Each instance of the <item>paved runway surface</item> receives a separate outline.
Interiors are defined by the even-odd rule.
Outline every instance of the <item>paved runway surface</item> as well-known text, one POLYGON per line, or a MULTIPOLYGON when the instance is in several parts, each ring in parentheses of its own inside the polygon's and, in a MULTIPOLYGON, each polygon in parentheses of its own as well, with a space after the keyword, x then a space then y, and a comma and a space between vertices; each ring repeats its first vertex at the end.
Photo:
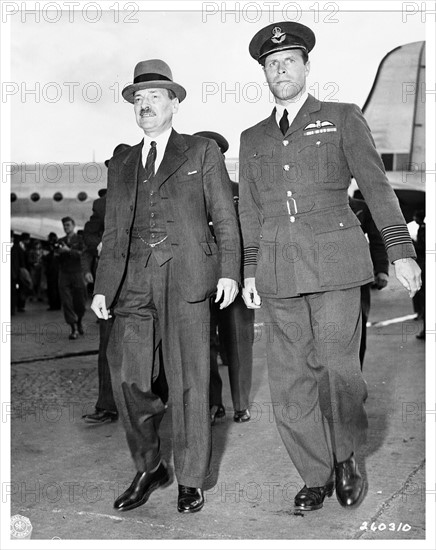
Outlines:
MULTIPOLYGON (((367 406, 370 424, 369 443, 358 453, 359 463, 369 483, 368 495, 359 508, 351 510, 342 509, 334 496, 326 501, 322 510, 299 516, 293 514, 292 501, 302 482, 290 461, 273 422, 265 362, 265 332, 260 311, 257 321, 252 399, 252 422, 240 425, 233 422, 226 367, 222 367, 227 414, 225 421, 213 428, 213 460, 215 485, 206 492, 206 504, 202 511, 194 515, 181 515, 176 511, 177 482, 153 494, 146 505, 126 513, 117 513, 112 506, 114 499, 129 485, 135 474, 121 423, 93 426, 82 423, 81 415, 93 410, 97 394, 97 366, 98 326, 92 312, 88 311, 85 318, 86 335, 75 341, 68 341, 68 328, 59 312, 46 312, 47 304, 29 303, 25 313, 17 313, 12 319, 12 486, 11 513, 28 517, 33 525, 32 539, 277 539, 375 539, 374 543, 386 539, 425 539, 425 432, 424 343, 414 337, 421 328, 419 322, 412 320, 369 329, 368 351, 364 372, 369 391, 367 406)), ((374 291, 370 321, 375 322, 413 314, 411 301, 391 275, 389 287, 381 292, 374 291)), ((167 413, 162 426, 163 455, 171 462, 170 417, 167 413)), ((291 547, 309 547, 302 540, 291 547)))

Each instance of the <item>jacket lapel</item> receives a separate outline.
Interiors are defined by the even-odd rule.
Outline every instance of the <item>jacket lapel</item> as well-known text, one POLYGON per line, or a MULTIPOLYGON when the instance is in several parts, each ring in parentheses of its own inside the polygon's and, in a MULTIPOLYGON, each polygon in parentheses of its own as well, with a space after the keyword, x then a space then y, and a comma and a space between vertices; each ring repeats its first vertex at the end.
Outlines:
POLYGON ((173 129, 170 135, 164 155, 163 159, 155 176, 155 181, 158 187, 159 187, 187 161, 187 157, 185 153, 188 147, 182 136, 173 129))
POLYGON ((321 106, 321 102, 309 94, 305 102, 298 112, 295 118, 290 126, 286 135, 287 136, 295 132, 301 128, 306 126, 309 122, 311 113, 315 112, 320 110, 321 106))

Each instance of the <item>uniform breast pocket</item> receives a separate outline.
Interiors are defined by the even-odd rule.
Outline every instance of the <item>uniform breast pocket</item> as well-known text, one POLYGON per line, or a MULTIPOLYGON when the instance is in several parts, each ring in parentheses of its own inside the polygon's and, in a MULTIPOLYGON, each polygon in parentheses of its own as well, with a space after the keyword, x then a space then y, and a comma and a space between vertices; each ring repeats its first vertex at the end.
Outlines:
POLYGON ((314 136, 304 136, 302 143, 298 151, 298 156, 300 169, 303 174, 305 181, 316 184, 339 182, 339 168, 338 159, 340 156, 339 138, 335 135, 334 137, 324 134, 319 134, 314 136))
POLYGON ((309 222, 313 233, 315 246, 314 247, 315 260, 318 266, 320 286, 339 286, 364 281, 372 276, 372 264, 369 252, 369 244, 356 217, 349 209, 345 209, 326 213, 321 216, 314 216, 309 222))

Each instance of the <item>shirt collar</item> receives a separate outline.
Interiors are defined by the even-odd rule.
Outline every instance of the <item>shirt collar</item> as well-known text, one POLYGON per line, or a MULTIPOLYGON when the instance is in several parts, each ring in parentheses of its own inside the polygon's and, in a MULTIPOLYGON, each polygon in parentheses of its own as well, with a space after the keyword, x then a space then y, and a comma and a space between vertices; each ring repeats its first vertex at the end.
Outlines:
POLYGON ((289 126, 291 125, 299 111, 307 99, 308 97, 308 93, 306 90, 300 97, 299 99, 294 102, 290 102, 289 104, 285 106, 277 104, 275 105, 276 111, 276 120, 278 125, 283 115, 283 111, 286 109, 288 113, 289 126))

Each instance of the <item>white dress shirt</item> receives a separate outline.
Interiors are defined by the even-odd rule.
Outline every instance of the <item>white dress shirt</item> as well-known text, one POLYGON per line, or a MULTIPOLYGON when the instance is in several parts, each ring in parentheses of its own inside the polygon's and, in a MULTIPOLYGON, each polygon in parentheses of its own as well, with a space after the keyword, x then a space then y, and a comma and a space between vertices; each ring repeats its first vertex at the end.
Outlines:
POLYGON ((155 171, 156 174, 162 161, 169 138, 172 131, 172 126, 157 137, 144 136, 144 142, 142 152, 142 159, 143 165, 145 168, 146 161, 150 148, 152 140, 156 142, 156 150, 155 171))
POLYGON ((291 126, 300 109, 305 102, 308 96, 308 92, 306 90, 297 101, 291 102, 285 106, 277 104, 275 105, 276 109, 276 121, 280 128, 279 122, 283 115, 283 111, 286 109, 288 113, 289 128, 291 126))

